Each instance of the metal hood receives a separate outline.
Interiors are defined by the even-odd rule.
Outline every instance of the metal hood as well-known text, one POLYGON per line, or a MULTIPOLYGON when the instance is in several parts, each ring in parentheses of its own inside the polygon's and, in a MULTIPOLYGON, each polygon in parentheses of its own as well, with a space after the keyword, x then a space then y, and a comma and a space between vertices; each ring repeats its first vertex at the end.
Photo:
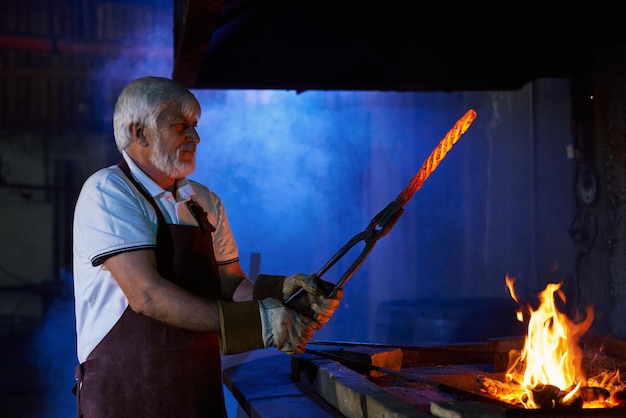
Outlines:
POLYGON ((619 16, 617 12, 587 4, 579 9, 536 6, 531 3, 492 3, 490 7, 478 5, 472 2, 410 1, 391 0, 382 2, 366 0, 315 1, 297 0, 175 0, 175 60, 173 77, 190 88, 203 89, 375 90, 412 91, 514 90, 539 78, 573 77, 586 70, 595 51, 622 38, 609 22, 619 16))

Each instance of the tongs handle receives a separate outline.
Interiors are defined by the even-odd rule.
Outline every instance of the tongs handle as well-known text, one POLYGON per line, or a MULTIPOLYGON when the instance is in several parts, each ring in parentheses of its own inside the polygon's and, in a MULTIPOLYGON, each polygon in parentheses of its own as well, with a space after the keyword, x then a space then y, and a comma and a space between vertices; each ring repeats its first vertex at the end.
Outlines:
POLYGON ((356 235, 333 256, 315 275, 319 278, 324 274, 353 247, 359 242, 364 240, 365 246, 361 252, 348 269, 337 282, 332 290, 329 294, 329 298, 335 296, 336 292, 343 287, 346 282, 351 278, 364 261, 374 247, 377 241, 378 231, 376 230, 366 230, 356 235))
MULTIPOLYGON (((353 237, 337 252, 331 258, 315 275, 320 278, 339 260, 344 256, 359 242, 364 241, 365 245, 362 251, 349 268, 337 282, 329 294, 329 297, 334 297, 338 290, 341 289, 363 263, 374 247, 377 241, 389 231, 403 212, 402 206, 397 200, 392 202, 374 217, 366 229, 353 237)), ((285 305, 288 306, 305 291, 301 288, 285 300, 285 305)))
MULTIPOLYGON (((353 247, 358 243, 365 240, 365 247, 357 258, 330 291, 328 297, 334 297, 338 290, 342 288, 346 282, 350 279, 363 262, 367 256, 371 252, 377 240, 369 237, 374 237, 377 231, 371 230, 366 230, 356 235, 337 252, 314 276, 321 277, 325 273, 353 247)), ((283 302, 287 306, 291 306, 293 302, 305 292, 304 288, 300 288, 283 302)))

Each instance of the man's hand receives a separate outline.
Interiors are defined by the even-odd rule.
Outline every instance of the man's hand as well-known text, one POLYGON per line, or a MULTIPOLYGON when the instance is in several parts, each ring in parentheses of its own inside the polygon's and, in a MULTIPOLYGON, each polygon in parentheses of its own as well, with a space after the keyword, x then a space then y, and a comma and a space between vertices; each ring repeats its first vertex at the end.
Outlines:
POLYGON ((319 292, 319 287, 322 280, 316 278, 316 276, 302 273, 297 273, 284 279, 282 290, 283 301, 286 300, 301 288, 310 294, 315 294, 319 292))
POLYGON ((258 302, 259 306, 262 326, 262 336, 265 348, 274 347, 288 354, 298 354, 303 353, 308 342, 312 337, 315 330, 319 329, 320 325, 314 320, 294 310, 284 306, 278 299, 268 298, 258 302))
POLYGON ((338 307, 343 295, 343 289, 338 289, 333 298, 327 297, 334 287, 332 283, 325 281, 314 275, 298 273, 288 277, 271 275, 261 275, 255 280, 253 296, 255 300, 263 300, 270 297, 278 300, 284 302, 301 289, 302 291, 287 306, 316 320, 320 327, 325 325, 338 307))
POLYGON ((298 354, 304 352, 305 348, 313 333, 327 323, 338 306, 343 295, 342 289, 338 290, 336 296, 331 298, 317 292, 322 292, 319 283, 310 287, 306 284, 311 293, 304 290, 296 300, 305 302, 312 314, 308 314, 284 305, 280 300, 270 297, 260 300, 240 302, 217 301, 221 328, 221 348, 224 355, 234 354, 259 348, 274 347, 288 354, 298 354))
POLYGON ((283 285, 283 293, 284 301, 302 288, 304 290, 289 306, 315 319, 319 324, 320 328, 326 324, 330 319, 339 305, 343 295, 343 289, 338 289, 332 299, 328 296, 334 287, 332 283, 324 281, 316 276, 300 273, 285 278, 283 285))

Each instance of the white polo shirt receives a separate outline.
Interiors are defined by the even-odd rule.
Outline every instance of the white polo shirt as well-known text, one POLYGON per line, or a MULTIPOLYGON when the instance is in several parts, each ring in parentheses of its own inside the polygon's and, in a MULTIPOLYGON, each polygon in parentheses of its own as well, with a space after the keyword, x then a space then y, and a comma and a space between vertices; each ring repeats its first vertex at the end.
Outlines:
MULTIPOLYGON (((102 263, 109 256, 136 249, 156 248, 156 237, 158 226, 158 218, 153 206, 146 200, 116 164, 98 171, 90 176, 83 185, 75 207, 73 234, 73 266, 78 360, 83 363, 88 355, 117 322, 128 305, 128 301, 114 278, 102 263)), ((218 264, 225 264, 238 260, 238 249, 230 228, 224 207, 218 195, 199 183, 185 179, 177 181, 177 197, 161 188, 138 168, 124 151, 123 156, 135 178, 156 201, 163 213, 167 223, 197 225, 185 202, 192 197, 207 211, 209 221, 216 229, 213 234, 215 254, 218 264)))

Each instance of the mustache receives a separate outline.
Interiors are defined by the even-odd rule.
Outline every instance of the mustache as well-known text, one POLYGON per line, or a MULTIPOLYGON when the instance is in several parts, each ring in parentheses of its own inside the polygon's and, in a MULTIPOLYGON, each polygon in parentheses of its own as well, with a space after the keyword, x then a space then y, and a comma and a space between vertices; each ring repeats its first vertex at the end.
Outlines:
POLYGON ((181 144, 178 149, 184 151, 191 151, 195 152, 196 150, 196 144, 194 143, 183 143, 185 144, 181 144))

